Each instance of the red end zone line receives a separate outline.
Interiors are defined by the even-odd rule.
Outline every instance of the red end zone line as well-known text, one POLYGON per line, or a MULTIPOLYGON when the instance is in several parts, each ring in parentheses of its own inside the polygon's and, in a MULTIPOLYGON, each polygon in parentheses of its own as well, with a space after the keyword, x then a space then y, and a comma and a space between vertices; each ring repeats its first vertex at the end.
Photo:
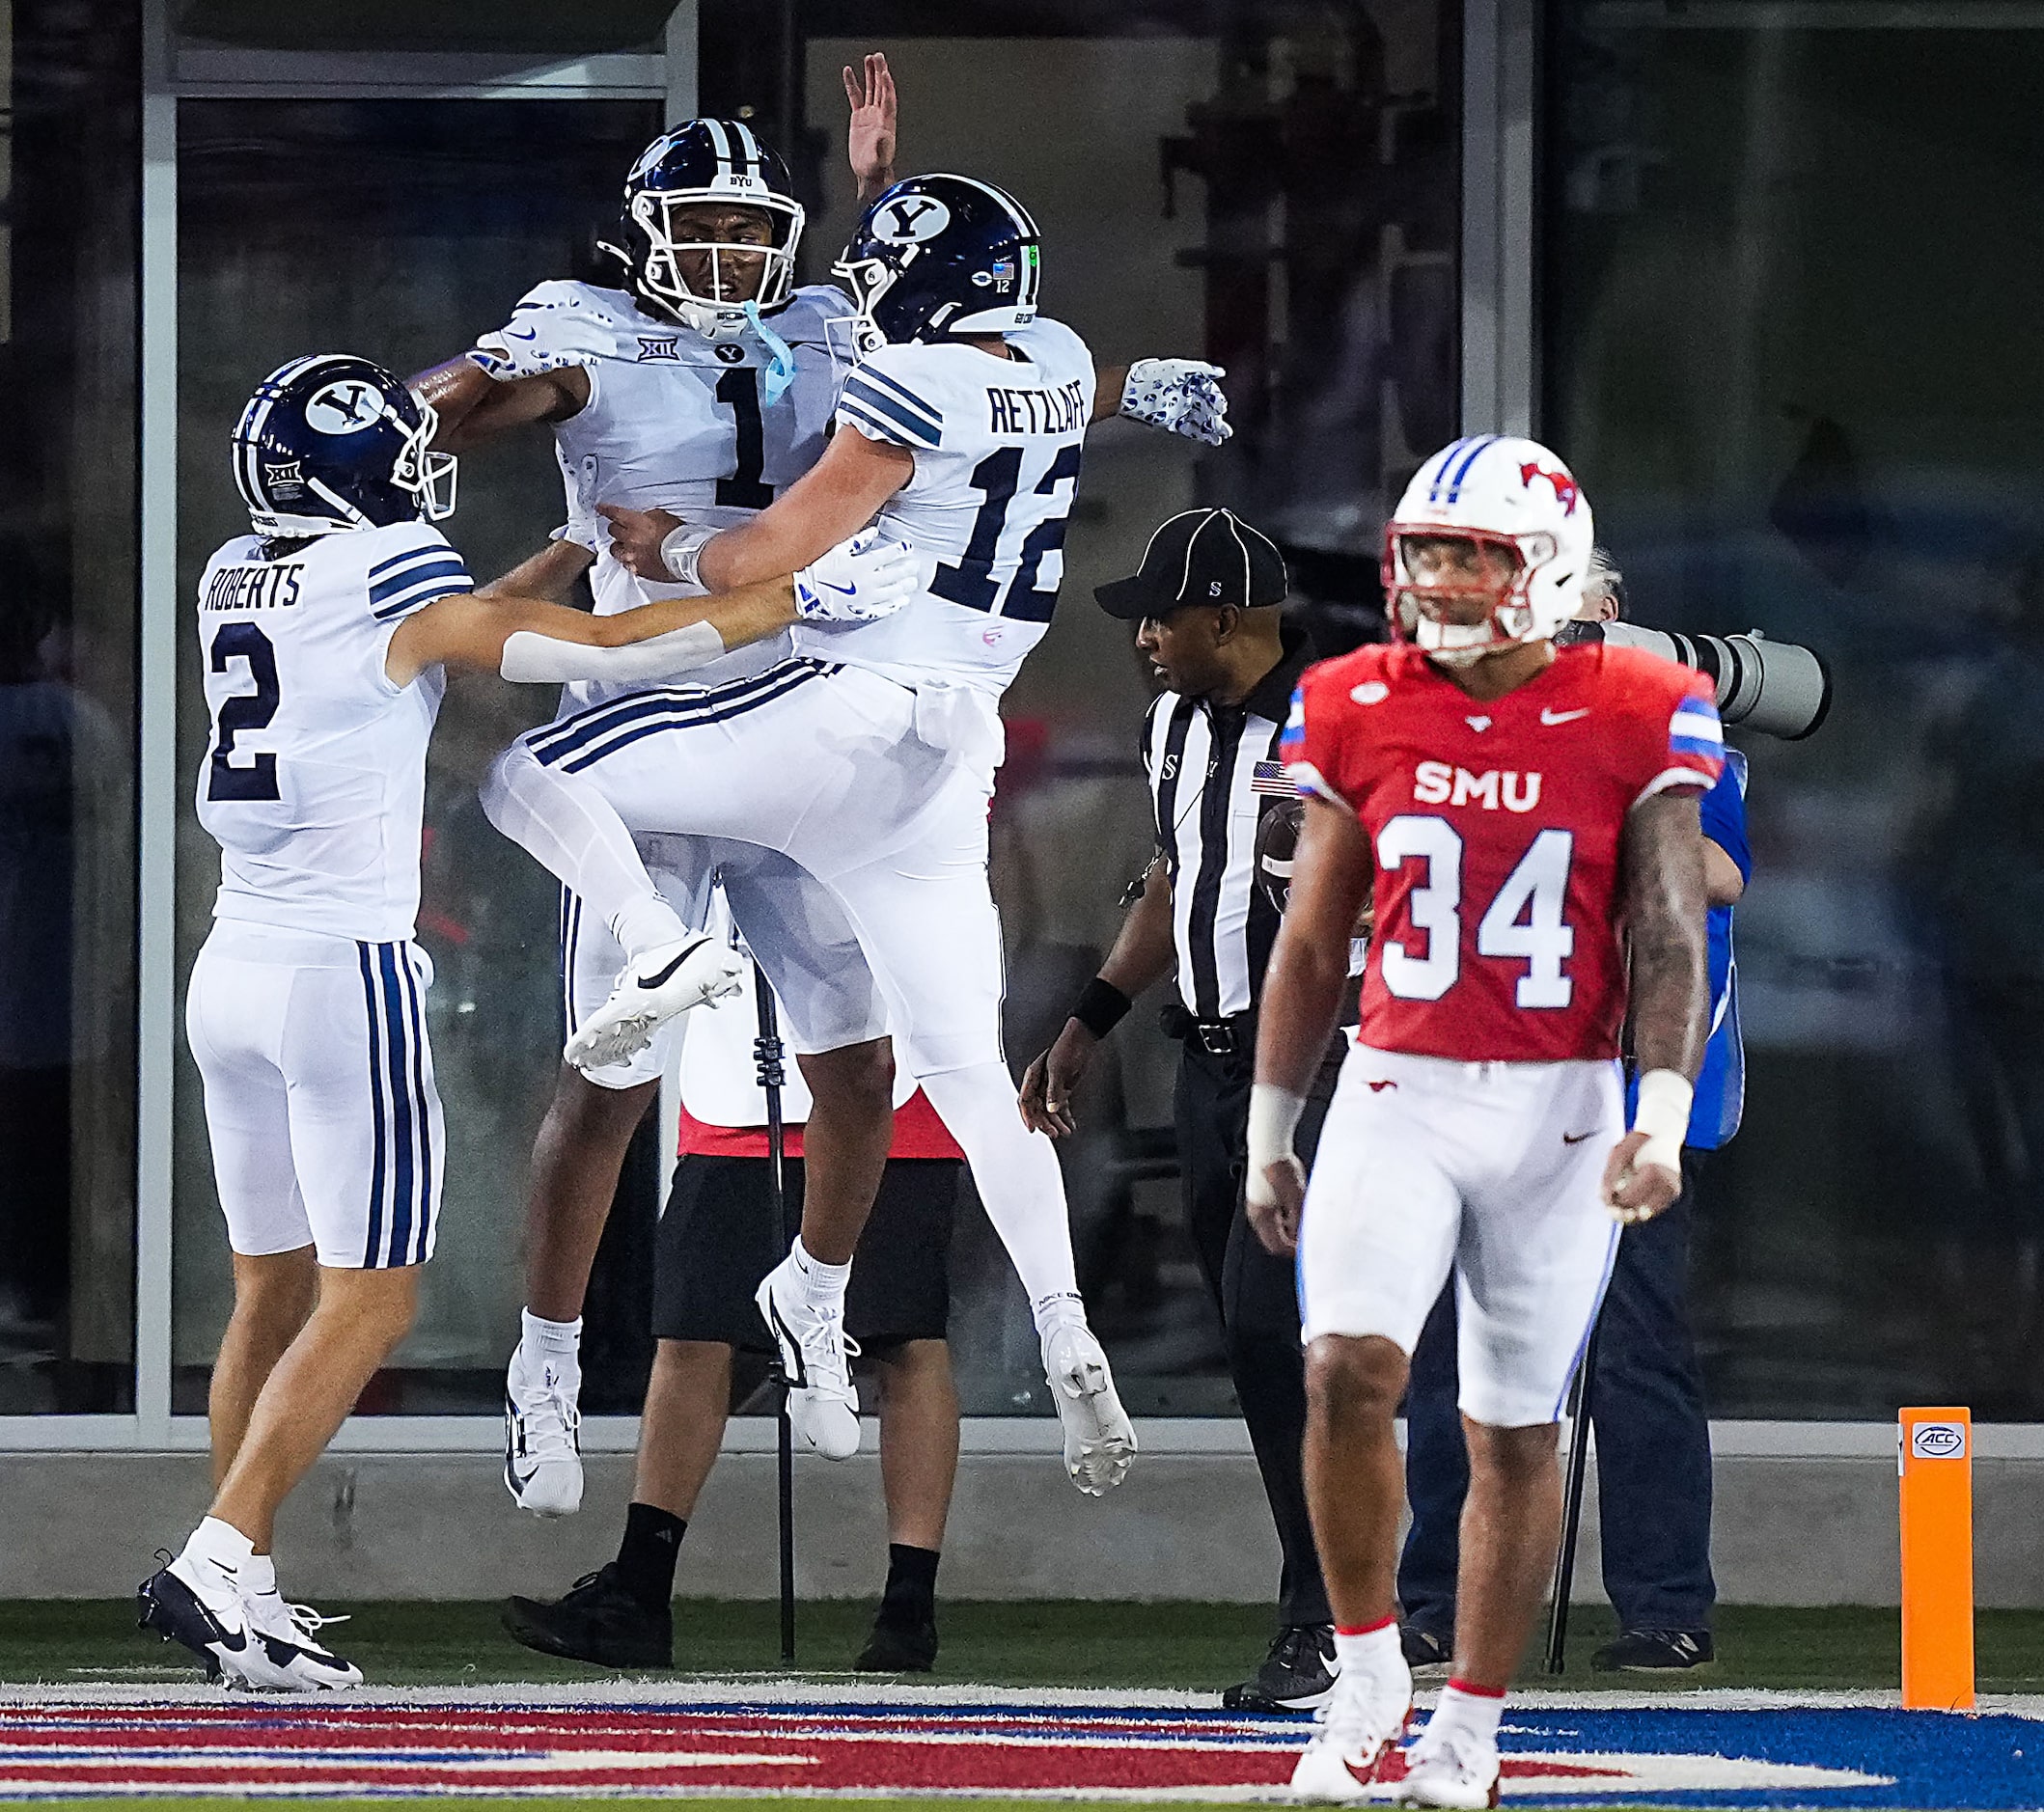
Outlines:
MULTIPOLYGON (((1287 1781, 1305 1732, 1287 1724, 1205 1718, 1026 1716, 894 1716, 812 1711, 533 1713, 519 1710, 248 1707, 0 1716, 0 1793, 96 1789, 305 1793, 549 1792, 803 1789, 814 1791, 915 1792, 1275 1789, 1287 1781)), ((1505 1763, 1511 1776, 1623 1783, 1622 1771, 1530 1758, 1505 1763)))

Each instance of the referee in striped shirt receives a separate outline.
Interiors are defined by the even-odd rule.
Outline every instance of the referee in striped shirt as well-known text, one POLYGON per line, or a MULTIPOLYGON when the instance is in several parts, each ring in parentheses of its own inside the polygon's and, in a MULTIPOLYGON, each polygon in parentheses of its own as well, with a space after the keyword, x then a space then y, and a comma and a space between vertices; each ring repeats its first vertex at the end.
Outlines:
MULTIPOLYGON (((1225 1696, 1230 1709, 1313 1708, 1332 1688, 1332 1623, 1300 1476, 1305 1386, 1291 1261, 1268 1254, 1248 1227, 1242 1207, 1247 1108, 1253 1069, 1256 1006, 1281 909, 1256 879, 1257 824, 1294 795, 1280 768, 1277 748, 1296 681, 1314 656, 1304 633, 1281 620, 1286 575, 1276 545, 1226 508, 1202 508, 1173 516, 1153 534, 1136 575, 1098 588, 1095 596, 1111 615, 1137 623, 1136 642, 1167 687, 1146 716, 1141 747, 1153 801, 1158 854, 1100 972, 1083 990, 1055 1044, 1028 1067, 1020 1098, 1025 1120, 1056 1137, 1073 1131, 1070 1102, 1095 1049, 1141 993, 1175 970, 1178 998, 1164 1010, 1165 1029, 1183 1043, 1174 1097, 1179 1161, 1187 1224, 1202 1273, 1221 1313, 1227 1357, 1284 1551, 1277 1636, 1261 1668, 1225 1696)), ((1327 1094, 1318 1090, 1300 1132, 1315 1142, 1327 1094)))

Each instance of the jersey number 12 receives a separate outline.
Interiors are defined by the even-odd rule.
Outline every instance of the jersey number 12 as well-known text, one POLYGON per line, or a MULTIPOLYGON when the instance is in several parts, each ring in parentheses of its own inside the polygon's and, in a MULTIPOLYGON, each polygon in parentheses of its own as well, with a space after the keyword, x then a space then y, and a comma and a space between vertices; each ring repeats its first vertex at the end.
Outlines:
POLYGON ((1019 486, 1023 449, 1013 446, 1001 448, 976 465, 969 483, 984 497, 959 562, 937 566, 928 590, 935 595, 963 606, 1025 621, 1049 622, 1055 607, 1057 589, 1037 590, 1038 573, 1045 556, 1063 547, 1072 490, 1058 491, 1068 480, 1074 489, 1083 453, 1078 441, 1063 446, 1036 484, 1023 494, 1026 499, 1048 498, 1048 505, 1025 508, 1038 517, 1017 549, 1017 566, 1004 591, 991 575, 1019 486))

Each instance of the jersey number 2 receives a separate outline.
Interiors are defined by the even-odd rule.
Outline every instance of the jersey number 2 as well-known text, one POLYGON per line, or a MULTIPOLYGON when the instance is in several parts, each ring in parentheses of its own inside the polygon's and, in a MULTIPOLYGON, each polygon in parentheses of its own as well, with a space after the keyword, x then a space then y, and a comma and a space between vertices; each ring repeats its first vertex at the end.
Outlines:
POLYGON ((209 663, 212 673, 225 673, 232 660, 245 661, 256 688, 253 694, 235 694, 222 700, 216 717, 216 738, 210 756, 207 797, 210 801, 257 802, 280 800, 275 754, 258 753, 246 767, 233 763, 235 736, 244 731, 262 730, 271 723, 281 701, 274 645, 254 622, 238 621, 221 625, 210 645, 209 663))
MULTIPOLYGON (((1476 947, 1478 956, 1525 959, 1529 968, 1516 983, 1515 1003, 1526 1008, 1566 1008, 1572 999, 1572 982, 1562 967, 1574 948, 1574 931, 1562 919, 1574 843, 1570 831, 1541 829, 1478 922, 1476 947)), ((1426 954, 1415 958, 1400 942, 1383 942, 1380 966, 1388 992, 1403 1000, 1439 1001, 1459 977, 1462 837, 1445 818, 1404 814, 1386 822, 1375 842, 1378 865, 1391 870, 1413 859, 1426 863, 1426 879, 1406 896, 1406 916, 1414 930, 1426 932, 1426 954)))

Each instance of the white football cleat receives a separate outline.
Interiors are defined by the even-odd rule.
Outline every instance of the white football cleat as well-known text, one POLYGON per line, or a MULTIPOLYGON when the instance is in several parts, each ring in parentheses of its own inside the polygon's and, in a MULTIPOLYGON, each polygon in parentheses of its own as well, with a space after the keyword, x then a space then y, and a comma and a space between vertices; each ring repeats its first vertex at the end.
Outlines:
POLYGON ((1496 1743, 1472 1730, 1454 1725, 1441 1726, 1438 1716, 1430 1721, 1407 1752, 1405 1776, 1396 1802, 1405 1807, 1454 1808, 1469 1812, 1499 1805, 1501 1764, 1496 1743))
POLYGON ((1083 1321, 1069 1319, 1054 1322, 1040 1336, 1044 1369, 1063 1426, 1065 1468, 1075 1486, 1086 1495, 1102 1496, 1125 1478, 1137 1449, 1136 1435, 1117 1393, 1108 1361, 1100 1344, 1083 1321))
POLYGON ((745 958, 722 940, 695 933, 681 940, 653 947, 624 965, 607 1001, 588 1016, 564 1049, 566 1061, 587 1075, 622 1061, 648 1047, 660 1025, 692 1007, 736 994, 743 987, 748 965, 745 958))
POLYGON ((184 1646, 204 1661, 207 1679, 231 1687, 266 1687, 276 1684, 258 1652, 258 1638, 250 1624, 247 1606, 234 1570, 181 1554, 142 1583, 138 1591, 139 1625, 184 1646))
POLYGON ((809 1304, 797 1282, 791 1254, 762 1279, 756 1292, 755 1302, 775 1341, 787 1386, 787 1408, 792 1433, 801 1443, 827 1460, 844 1460, 856 1453, 859 1443, 858 1404, 847 1362, 860 1349, 843 1332, 842 1304, 825 1308, 809 1304))
POLYGON ((358 1667, 334 1654, 316 1639, 320 1628, 348 1620, 345 1616, 324 1617, 308 1606, 286 1604, 275 1590, 262 1594, 243 1596, 246 1613, 262 1660, 289 1685, 278 1685, 273 1689, 307 1691, 339 1690, 362 1685, 363 1677, 358 1667))
POLYGON ((515 1504, 540 1517, 566 1517, 579 1511, 584 1487, 583 1464, 579 1450, 578 1377, 566 1376, 563 1367, 546 1359, 532 1360, 521 1342, 508 1367, 506 1386, 504 1480, 515 1504))
POLYGON ((1289 1785, 1294 1798, 1318 1802, 1353 1802, 1383 1796, 1370 1790, 1380 1781, 1385 1762, 1395 1752, 1411 1719, 1410 1676, 1388 1684, 1338 1673, 1332 1694, 1313 1714, 1316 1731, 1295 1767, 1289 1785))

